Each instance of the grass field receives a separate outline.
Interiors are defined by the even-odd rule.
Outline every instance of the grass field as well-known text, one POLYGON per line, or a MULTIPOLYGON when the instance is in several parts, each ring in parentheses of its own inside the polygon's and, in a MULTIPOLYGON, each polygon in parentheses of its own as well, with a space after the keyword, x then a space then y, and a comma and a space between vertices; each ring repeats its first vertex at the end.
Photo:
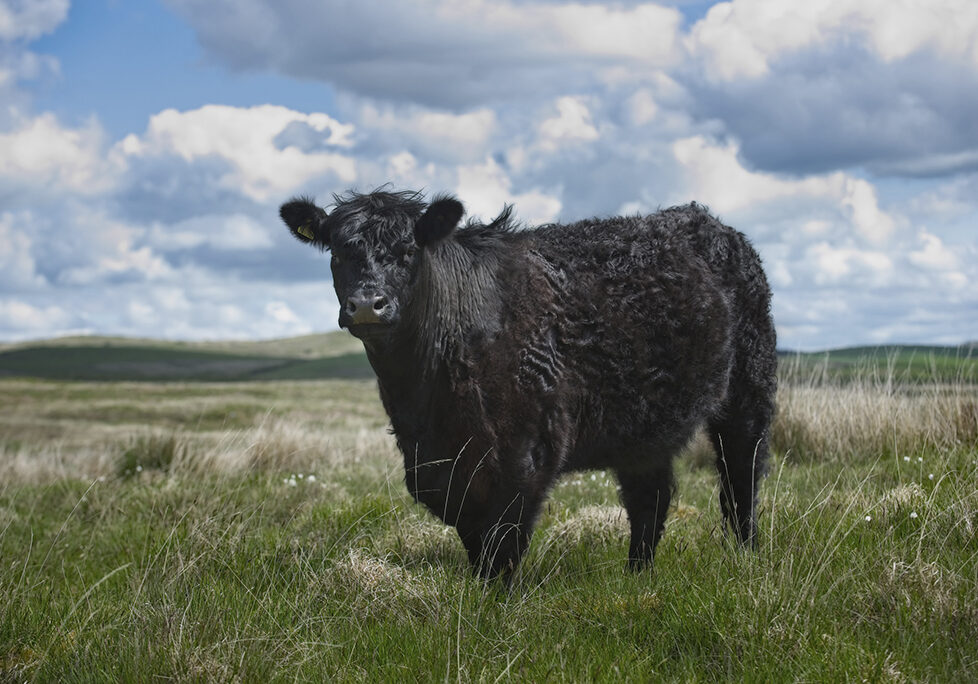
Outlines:
MULTIPOLYGON (((372 380, 354 375, 312 381, 266 380, 138 382, 0 378, 0 681, 197 680, 405 681, 766 680, 975 681, 978 669, 978 396, 971 358, 926 363, 931 375, 890 351, 875 360, 857 355, 847 366, 811 356, 784 361, 772 469, 761 490, 761 550, 747 554, 729 543, 722 529, 712 464, 698 441, 678 463, 678 491, 653 574, 626 574, 627 527, 612 478, 601 472, 570 475, 557 486, 512 589, 472 579, 456 535, 411 502, 402 483, 402 469, 372 380)), ((315 362, 351 354, 352 348, 319 352, 306 341, 248 349, 185 347, 186 353, 315 362)), ((116 347, 159 349, 159 344, 116 341, 116 347)), ((66 346, 99 348, 85 339, 66 346)))

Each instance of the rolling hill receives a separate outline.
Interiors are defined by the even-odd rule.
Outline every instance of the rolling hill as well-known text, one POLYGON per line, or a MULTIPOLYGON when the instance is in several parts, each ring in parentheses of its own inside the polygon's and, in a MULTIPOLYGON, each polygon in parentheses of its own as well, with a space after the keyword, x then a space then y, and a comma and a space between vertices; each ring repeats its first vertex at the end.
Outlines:
MULTIPOLYGON (((192 342, 93 336, 70 337, 24 343, 0 345, 0 377, 27 377, 61 380, 96 381, 244 381, 346 378, 372 378, 373 374, 359 341, 342 331, 290 338, 254 341, 192 342)), ((978 381, 978 346, 969 344, 955 347, 927 346, 907 346, 855 347, 819 352, 800 353, 785 351, 780 353, 782 365, 796 378, 817 372, 844 379, 863 374, 890 374, 902 380, 978 381)))
POLYGON ((343 378, 372 378, 373 374, 360 343, 345 332, 332 333, 276 340, 229 342, 184 342, 106 337, 73 337, 10 345, 0 349, 0 377, 26 377, 65 380, 110 381, 244 381, 343 378))

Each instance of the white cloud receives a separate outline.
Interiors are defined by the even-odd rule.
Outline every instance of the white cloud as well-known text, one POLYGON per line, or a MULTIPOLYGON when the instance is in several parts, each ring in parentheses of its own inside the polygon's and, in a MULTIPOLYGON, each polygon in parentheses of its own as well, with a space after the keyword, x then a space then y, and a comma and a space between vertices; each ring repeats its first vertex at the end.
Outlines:
POLYGON ((502 168, 493 159, 488 159, 482 164, 459 167, 458 172, 457 194, 466 205, 467 213, 473 216, 479 216, 486 220, 493 218, 501 211, 506 204, 515 204, 520 218, 532 224, 550 221, 556 217, 561 208, 561 201, 555 196, 546 194, 537 190, 516 194, 512 192, 510 180, 502 168))
POLYGON ((497 128, 496 114, 490 109, 482 108, 461 114, 410 107, 380 109, 374 105, 364 105, 359 112, 359 124, 364 130, 363 136, 383 136, 390 145, 396 148, 408 147, 433 158, 460 161, 469 161, 481 159, 487 154, 490 141, 497 128))
MULTIPOLYGON (((751 171, 743 167, 738 158, 738 147, 733 142, 722 146, 710 143, 703 135, 678 140, 673 145, 673 154, 687 174, 691 198, 706 203, 713 209, 722 213, 742 210, 776 200, 814 198, 828 201, 847 218, 856 235, 871 243, 884 242, 895 230, 895 220, 879 207, 876 190, 867 180, 853 177, 843 172, 812 176, 799 180, 787 180, 773 174, 751 171)), ((826 223, 809 220, 803 224, 803 230, 809 234, 824 229, 826 223)))
POLYGON ((284 301, 271 301, 266 304, 265 308, 265 312, 267 316, 278 323, 290 325, 300 324, 301 322, 299 318, 291 308, 284 301))
POLYGON ((35 260, 32 250, 33 244, 25 226, 33 221, 33 216, 29 211, 16 214, 5 212, 0 217, 0 283, 6 291, 43 287, 46 283, 44 277, 37 273, 35 260))
POLYGON ((921 267, 934 270, 947 270, 956 268, 958 264, 957 256, 945 246, 938 236, 922 231, 919 237, 923 243, 922 248, 909 254, 909 258, 911 262, 921 267))
POLYGON ((73 129, 62 127, 53 114, 45 113, 33 118, 18 117, 13 130, 0 133, 0 183, 21 187, 43 188, 50 191, 66 190, 81 194, 101 194, 113 186, 122 168, 118 160, 104 155, 104 132, 93 118, 83 128, 73 129))
POLYGON ((54 30, 66 18, 71 0, 0 0, 0 40, 10 41, 17 40, 31 40, 54 30))
POLYGON ((161 279, 172 274, 172 270, 163 258, 157 255, 147 246, 133 249, 118 250, 113 254, 100 255, 92 264, 68 268, 61 272, 59 283, 70 286, 89 285, 110 280, 119 277, 152 280, 161 279))
POLYGON ((968 286, 969 282, 968 276, 960 270, 961 264, 957 254, 944 244, 940 237, 926 231, 920 231, 919 240, 923 244, 919 249, 909 252, 907 258, 914 266, 934 273, 940 281, 953 289, 962 289, 968 286))
POLYGON ((875 287, 884 287, 890 283, 895 270, 891 258, 882 252, 851 247, 835 247, 825 242, 819 242, 809 248, 806 255, 815 269, 814 282, 819 285, 836 284, 843 282, 869 284, 875 287))
POLYGON ((867 240, 874 243, 881 243, 891 236, 895 228, 895 223, 892 217, 880 209, 876 191, 872 184, 863 179, 849 177, 847 174, 836 173, 829 177, 826 194, 837 194, 843 206, 850 210, 853 224, 858 233, 867 240))
POLYGON ((928 50, 978 67, 978 6, 971 0, 865 0, 855 3, 848 0, 812 0, 803 3, 762 0, 735 0, 714 5, 703 19, 693 26, 685 44, 692 53, 702 57, 709 75, 718 81, 760 77, 768 74, 771 61, 789 52, 835 40, 857 39, 865 42, 883 61, 894 61, 919 51, 928 50))
POLYGON ((639 89, 636 93, 627 100, 627 109, 631 123, 636 126, 641 126, 649 123, 654 120, 659 109, 655 101, 653 94, 647 89, 639 89))
POLYGON ((58 75, 60 71, 60 65, 57 59, 47 55, 42 55, 27 51, 15 51, 11 53, 0 52, 0 88, 14 87, 19 81, 35 80, 43 75, 58 75))
POLYGON ((55 305, 40 307, 19 299, 5 297, 0 299, 0 333, 7 339, 21 339, 35 335, 50 335, 58 332, 70 324, 71 316, 61 307, 55 305))
POLYGON ((128 157, 173 154, 188 162, 217 158, 226 161, 232 168, 219 180, 222 188, 239 192, 258 202, 264 202, 284 195, 316 176, 332 173, 346 184, 357 178, 356 162, 351 156, 332 151, 306 152, 293 145, 277 146, 276 139, 291 123, 300 122, 323 134, 323 144, 340 149, 349 147, 352 127, 338 122, 322 113, 305 114, 274 105, 267 105, 245 108, 217 105, 207 105, 199 109, 183 112, 169 109, 151 117, 147 131, 142 137, 128 136, 117 148, 128 157))
POLYGON ((116 218, 103 208, 89 204, 84 199, 70 202, 64 206, 51 209, 51 215, 43 217, 43 222, 32 228, 33 235, 44 237, 34 241, 35 256, 49 274, 49 280, 56 286, 66 289, 83 286, 111 286, 115 284, 149 281, 163 282, 174 275, 173 269, 161 255, 143 241, 143 229, 116 218))
POLYGON ((734 143, 723 146, 713 144, 702 135, 678 140, 672 146, 673 155, 686 171, 694 198, 707 204, 716 211, 729 212, 776 198, 806 192, 805 181, 785 181, 771 174, 751 172, 743 167, 737 158, 738 148, 734 143))
POLYGON ((543 150, 552 152, 567 144, 592 141, 599 139, 599 133, 592 120, 591 114, 583 98, 579 97, 564 96, 556 100, 555 104, 558 114, 554 117, 546 119, 539 125, 540 145, 543 150))
POLYGON ((547 97, 568 90, 568 84, 601 82, 604 70, 616 66, 646 69, 674 64, 680 54, 679 37, 682 16, 677 10, 649 3, 626 7, 580 2, 560 4, 490 0, 406 0, 396 3, 374 0, 346 4, 340 12, 330 3, 311 4, 283 3, 266 0, 168 0, 196 30, 203 46, 224 62, 240 69, 271 68, 298 78, 323 80, 358 95, 460 109, 484 102, 542 93, 547 97))
POLYGON ((772 284, 778 287, 788 287, 792 285, 793 279, 790 269, 784 261, 776 261, 768 266, 769 273, 772 284))
POLYGON ((271 247, 273 243, 268 233, 270 227, 259 224, 254 218, 241 214, 229 215, 200 215, 171 225, 157 224, 152 227, 147 236, 153 246, 164 251, 186 249, 207 245, 215 249, 231 251, 248 250, 258 250, 271 247))
POLYGON ((571 52, 602 57, 621 57, 651 64, 663 65, 674 61, 677 56, 677 41, 681 15, 674 9, 648 3, 629 8, 610 7, 594 4, 571 4, 552 6, 510 6, 510 11, 517 15, 514 25, 525 24, 528 18, 534 17, 538 36, 545 41, 553 34, 556 45, 571 52))

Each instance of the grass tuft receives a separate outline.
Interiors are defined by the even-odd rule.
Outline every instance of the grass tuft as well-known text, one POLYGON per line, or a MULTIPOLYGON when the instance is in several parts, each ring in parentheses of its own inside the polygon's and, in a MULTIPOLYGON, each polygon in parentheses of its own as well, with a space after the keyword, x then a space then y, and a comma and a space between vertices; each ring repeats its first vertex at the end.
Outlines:
POLYGON ((117 459, 116 474, 121 477, 133 477, 144 471, 158 471, 162 473, 168 472, 175 461, 184 461, 188 458, 187 453, 187 445, 180 440, 176 435, 157 435, 141 436, 133 439, 130 444, 117 459))

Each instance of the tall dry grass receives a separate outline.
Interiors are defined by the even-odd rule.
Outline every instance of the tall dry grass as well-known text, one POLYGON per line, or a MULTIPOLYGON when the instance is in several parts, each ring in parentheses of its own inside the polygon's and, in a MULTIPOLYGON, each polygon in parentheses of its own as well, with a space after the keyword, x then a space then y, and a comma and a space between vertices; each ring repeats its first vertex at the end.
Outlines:
MULTIPOLYGON (((140 476, 161 472, 171 476, 231 475, 244 473, 327 472, 340 468, 379 472, 396 467, 401 461, 371 382, 265 383, 186 387, 187 401, 180 402, 182 388, 107 384, 65 388, 57 383, 4 383, 10 397, 0 408, 0 481, 40 483, 68 478, 85 479, 140 476), (118 416, 122 405, 133 418, 123 421, 118 416)), ((860 372, 841 380, 822 367, 812 367, 789 361, 781 370, 777 415, 772 430, 772 450, 794 462, 843 461, 858 456, 912 456, 929 451, 978 450, 978 386, 968 383, 907 381, 896 373, 860 372)), ((697 465, 712 465, 714 456, 703 436, 692 445, 690 460, 697 465)))
POLYGON ((828 366, 806 367, 795 360, 783 364, 778 395, 778 411, 772 430, 772 446, 775 451, 804 461, 845 460, 856 455, 913 456, 928 451, 950 451, 978 449, 978 387, 963 380, 950 383, 937 379, 930 381, 902 377, 891 362, 882 372, 875 368, 865 368, 844 377, 833 375, 828 366))

